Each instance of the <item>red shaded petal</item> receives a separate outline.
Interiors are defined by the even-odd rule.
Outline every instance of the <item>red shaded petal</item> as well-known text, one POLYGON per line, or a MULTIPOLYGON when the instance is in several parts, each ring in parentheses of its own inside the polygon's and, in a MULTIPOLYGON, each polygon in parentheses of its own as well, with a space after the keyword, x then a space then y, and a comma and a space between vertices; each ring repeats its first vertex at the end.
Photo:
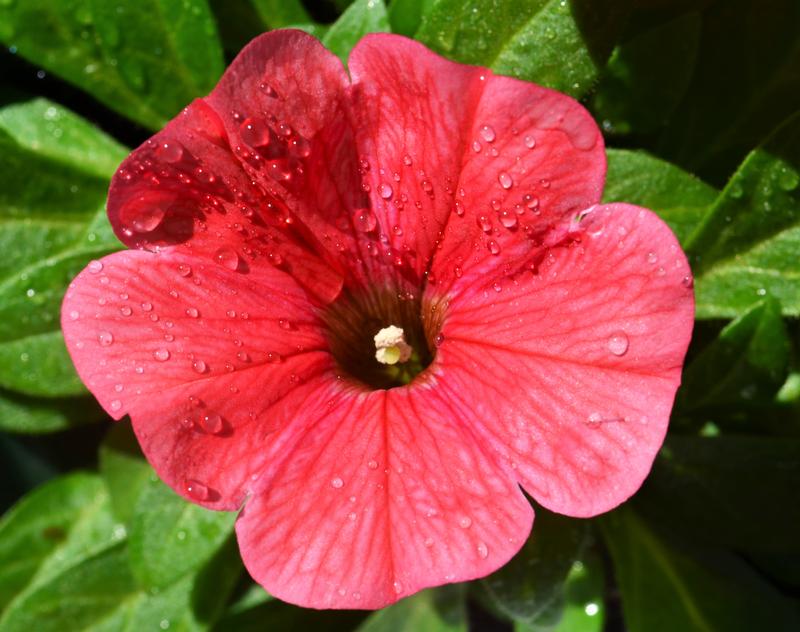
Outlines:
POLYGON ((436 367, 454 410, 465 416, 475 414, 480 434, 502 455, 510 471, 541 504, 557 512, 577 516, 592 516, 618 505, 638 489, 662 443, 693 323, 693 298, 688 264, 673 234, 655 214, 623 203, 594 208, 580 223, 579 241, 547 249, 537 273, 508 278, 464 279, 453 288, 444 322, 444 340, 437 353, 436 367))
POLYGON ((418 276, 429 269, 431 256, 439 243, 437 278, 452 277, 454 264, 466 268, 489 255, 488 242, 496 241, 502 249, 509 242, 527 242, 600 199, 605 169, 602 136, 590 116, 574 99, 537 85, 495 75, 488 69, 461 65, 445 60, 418 43, 399 36, 376 34, 363 38, 350 55, 349 66, 353 80, 355 118, 360 124, 358 139, 361 154, 371 165, 365 176, 381 233, 386 236, 393 256, 399 253, 418 276), (513 219, 513 227, 504 226, 513 219))
POLYGON ((435 395, 436 384, 372 392, 342 391, 340 384, 317 385, 307 391, 313 395, 281 410, 281 416, 297 419, 281 449, 281 457, 273 460, 262 478, 263 490, 249 501, 236 526, 241 552, 248 570, 268 591, 283 600, 316 608, 379 608, 428 586, 471 579, 491 573, 513 556, 527 538, 534 513, 516 484, 499 468, 478 437, 435 395))
POLYGON ((270 434, 276 430, 272 412, 301 382, 330 369, 331 363, 317 318, 303 292, 288 275, 268 266, 243 276, 203 259, 166 251, 160 254, 126 250, 89 265, 71 284, 62 307, 62 324, 68 348, 80 376, 109 414, 118 419, 129 413, 144 452, 161 477, 177 491, 195 502, 217 509, 237 509, 254 482, 250 479, 264 468, 270 434))

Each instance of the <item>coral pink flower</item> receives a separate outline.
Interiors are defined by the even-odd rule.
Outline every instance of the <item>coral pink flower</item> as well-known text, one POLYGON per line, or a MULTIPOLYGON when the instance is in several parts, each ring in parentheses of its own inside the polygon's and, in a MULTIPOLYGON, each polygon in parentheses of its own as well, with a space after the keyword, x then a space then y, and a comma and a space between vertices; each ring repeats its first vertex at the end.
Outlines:
POLYGON ((526 540, 535 516, 522 488, 548 509, 573 516, 592 516, 616 506, 638 490, 662 442, 694 317, 690 270, 673 234, 652 212, 625 204, 598 205, 605 174, 604 142, 594 122, 576 101, 548 89, 442 59, 413 41, 390 35, 369 35, 351 52, 348 75, 338 60, 311 37, 295 30, 265 33, 243 49, 209 97, 197 100, 124 162, 110 185, 109 218, 119 238, 131 248, 90 264, 69 287, 62 311, 64 335, 80 376, 112 417, 130 416, 144 452, 163 480, 184 497, 214 510, 242 510, 236 529, 244 562, 256 580, 280 599, 311 607, 378 608, 428 586, 483 577, 508 561, 526 540))

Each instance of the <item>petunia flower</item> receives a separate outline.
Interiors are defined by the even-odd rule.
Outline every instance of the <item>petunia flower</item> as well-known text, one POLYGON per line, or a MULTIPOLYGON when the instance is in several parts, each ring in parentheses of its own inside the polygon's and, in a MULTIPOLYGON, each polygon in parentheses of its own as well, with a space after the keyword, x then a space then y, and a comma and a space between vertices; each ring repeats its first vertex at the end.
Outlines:
POLYGON ((446 60, 407 38, 383 34, 364 37, 349 56, 349 72, 311 36, 292 30, 265 33, 245 47, 207 98, 198 99, 124 161, 111 183, 107 212, 117 235, 130 249, 91 263, 71 284, 63 304, 62 323, 68 347, 82 380, 114 419, 129 415, 143 451, 161 478, 183 497, 213 510, 242 510, 235 527, 245 566, 269 592, 286 601, 317 608, 379 608, 428 586, 483 577, 508 561, 527 539, 535 516, 523 490, 546 508, 571 516, 590 517, 615 507, 638 490, 663 440, 693 322, 692 274, 674 236, 655 213, 626 204, 599 205, 606 167, 602 135, 589 115, 575 100, 551 90, 446 60))

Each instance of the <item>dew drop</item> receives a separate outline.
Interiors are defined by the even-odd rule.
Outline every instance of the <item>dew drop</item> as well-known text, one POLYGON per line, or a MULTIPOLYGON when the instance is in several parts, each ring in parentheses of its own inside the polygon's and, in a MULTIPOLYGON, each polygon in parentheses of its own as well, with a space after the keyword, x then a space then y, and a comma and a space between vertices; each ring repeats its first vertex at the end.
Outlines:
POLYGON ((647 255, 647 262, 651 264, 653 264, 657 263, 658 259, 657 253, 653 252, 649 252, 647 255))
POLYGON ((152 231, 160 225, 164 218, 165 212, 161 207, 154 205, 149 205, 137 210, 136 214, 131 221, 131 228, 138 233, 147 233, 152 231))
POLYGON ((289 142, 289 153, 296 158, 305 158, 309 156, 311 152, 311 146, 308 140, 300 136, 298 136, 289 142))
POLYGON ((159 143, 155 151, 156 157, 164 162, 173 163, 179 162, 183 156, 183 147, 176 141, 172 141, 170 142, 165 142, 159 143))
POLYGON ((494 141, 496 137, 495 131, 491 126, 487 125, 483 125, 479 130, 480 135, 485 141, 490 143, 494 141))
POLYGON ((240 126, 240 135, 243 141, 252 148, 262 147, 268 145, 270 140, 269 129, 263 122, 257 119, 246 118, 240 126))
POLYGON ((200 416, 200 425, 205 432, 209 434, 219 434, 223 429, 224 425, 221 416, 215 413, 200 416))
POLYGON ((402 592, 403 588, 402 584, 398 581, 394 581, 393 584, 394 591, 398 594, 402 592))
POLYGON ((105 331, 100 331, 98 334, 98 340, 100 345, 106 347, 110 346, 114 342, 114 338, 111 332, 105 331))
POLYGON ((90 261, 87 267, 90 273, 95 274, 100 273, 103 269, 103 263, 97 260, 92 260, 94 261, 90 261))
POLYGON ((534 137, 530 135, 526 136, 525 135, 524 142, 526 147, 530 149, 534 148, 536 144, 536 141, 534 137))
POLYGON ((490 219, 484 215, 479 216, 477 221, 479 226, 483 232, 487 233, 491 233, 492 229, 492 225, 490 219))
POLYGON ((161 348, 154 351, 153 354, 154 357, 157 361, 162 362, 167 361, 170 357, 170 353, 167 349, 161 348))
POLYGON ((202 360, 196 360, 192 363, 192 367, 194 371, 201 374, 206 372, 208 369, 207 364, 202 360))
POLYGON ((494 240, 488 240, 487 247, 491 254, 497 256, 501 250, 499 244, 494 240))
POLYGON ((513 181, 511 177, 507 172, 504 171, 499 173, 498 180, 501 186, 506 190, 510 189, 513 185, 513 181))
POLYGON ((684 287, 689 288, 693 288, 694 284, 693 277, 689 275, 687 275, 682 278, 681 282, 684 287))
POLYGON ((252 361, 248 353, 244 351, 241 351, 237 352, 237 357, 240 361, 244 362, 248 362, 252 361))
POLYGON ((70 319, 73 320, 73 321, 78 319, 80 315, 78 311, 74 310, 71 310, 69 314, 70 319))
POLYGON ((482 149, 482 145, 481 144, 478 140, 474 140, 472 144, 472 148, 475 153, 479 153, 482 149))
POLYGON ((269 84, 265 82, 263 82, 259 85, 259 89, 267 96, 271 98, 277 98, 278 95, 274 88, 269 84))
POLYGON ((364 208, 360 209, 357 209, 354 214, 354 222, 357 229, 358 230, 365 233, 373 231, 377 225, 377 221, 373 213, 368 208, 364 208))
POLYGON ((178 267, 178 271, 181 276, 183 277, 187 277, 191 275, 192 270, 190 266, 186 264, 180 264, 178 267))
POLYGON ((627 336, 623 331, 612 334, 608 340, 608 348, 611 353, 617 356, 622 356, 627 352, 629 344, 629 340, 627 336))
POLYGON ((290 330, 292 329, 292 325, 290 321, 286 319, 280 318, 278 322, 280 328, 286 330, 290 330))
POLYGON ((367 464, 368 468, 373 470, 377 469, 378 465, 377 461, 373 460, 369 460, 367 464))
POLYGON ((482 542, 478 542, 476 549, 478 554, 480 558, 485 559, 488 557, 488 548, 485 543, 481 541, 482 542))
POLYGON ((459 519, 458 523, 460 527, 465 529, 469 528, 472 524, 472 519, 467 516, 463 516, 459 519))
POLYGON ((148 312, 152 311, 153 307, 152 303, 147 302, 143 302, 141 305, 143 311, 148 312))
POLYGON ((209 490, 207 486, 194 479, 190 479, 186 481, 185 488, 187 494, 195 501, 204 501, 208 499, 209 495, 209 490))
POLYGON ((228 247, 222 247, 216 251, 214 258, 217 263, 230 270, 234 271, 239 268, 239 256, 234 250, 228 247))
POLYGON ((331 486, 336 489, 339 489, 343 487, 344 483, 342 479, 337 477, 331 480, 331 486))
POLYGON ((122 306, 120 309, 121 314, 124 316, 128 316, 132 315, 132 310, 129 306, 125 305, 127 306, 122 306))
POLYGON ((506 210, 500 211, 499 217, 501 224, 505 227, 510 229, 515 227, 518 222, 516 215, 510 211, 506 210))
POLYGON ((392 197, 393 193, 393 189, 391 185, 387 183, 381 183, 378 188, 378 192, 381 198, 388 200, 392 197))
POLYGON ((110 409, 115 412, 119 411, 122 407, 122 402, 119 400, 114 400, 110 402, 110 409))
POLYGON ((410 155, 406 154, 403 158, 403 163, 407 166, 411 166, 412 164, 412 159, 410 155))
POLYGON ((196 308, 192 307, 190 307, 185 310, 186 315, 191 318, 196 318, 199 316, 199 312, 196 308))

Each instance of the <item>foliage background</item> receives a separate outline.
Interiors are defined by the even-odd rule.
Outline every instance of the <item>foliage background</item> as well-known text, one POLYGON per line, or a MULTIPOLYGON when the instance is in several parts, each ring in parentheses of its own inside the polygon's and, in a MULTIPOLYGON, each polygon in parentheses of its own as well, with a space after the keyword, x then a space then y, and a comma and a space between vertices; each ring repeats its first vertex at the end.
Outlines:
POLYGON ((799 630, 800 626, 800 326, 800 2, 788 0, 390 0, 302 2, 286 0, 0 0, 0 391, 0 503, 6 512, 0 523, 0 630, 237 630, 306 629, 388 631, 514 630, 543 632, 799 630), (625 200, 653 208, 672 226, 690 256, 696 279, 698 320, 668 438, 644 487, 627 505, 592 521, 571 520, 538 509, 534 536, 509 565, 485 580, 423 592, 379 613, 306 611, 273 600, 244 573, 232 535, 233 516, 189 506, 158 481, 139 453, 126 422, 112 427, 74 374, 58 326, 58 309, 67 283, 88 261, 120 248, 104 217, 107 182, 121 159, 195 97, 206 94, 241 46, 261 31, 290 25, 309 30, 343 58, 364 32, 389 30, 415 37, 445 56, 551 86, 579 98, 598 120, 610 151, 606 200, 625 200))

